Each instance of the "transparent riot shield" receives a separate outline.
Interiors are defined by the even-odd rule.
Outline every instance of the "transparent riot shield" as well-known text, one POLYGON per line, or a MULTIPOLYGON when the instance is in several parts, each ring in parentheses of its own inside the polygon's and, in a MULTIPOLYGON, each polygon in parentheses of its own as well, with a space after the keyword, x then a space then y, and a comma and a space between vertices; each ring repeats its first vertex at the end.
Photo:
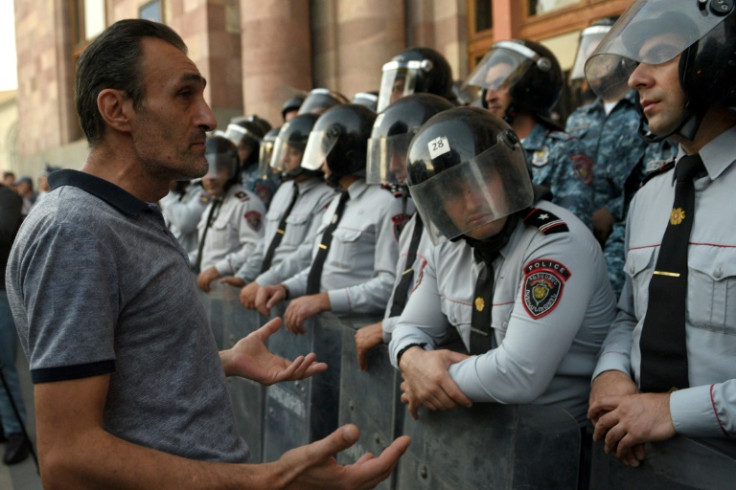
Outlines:
MULTIPOLYGON (((237 429, 250 447, 251 455, 249 462, 254 463, 260 463, 263 459, 263 444, 265 404, 265 393, 266 387, 254 381, 237 377, 229 377, 227 380, 230 396, 234 411, 237 429)), ((225 322, 225 327, 223 331, 224 348, 230 348, 241 339, 257 329, 268 320, 260 315, 256 310, 249 310, 242 306, 239 300, 240 287, 223 286, 224 290, 222 294, 224 308, 222 315, 225 322)))
POLYGON ((671 440, 645 445, 645 459, 638 468, 627 467, 616 458, 605 454, 602 442, 596 443, 593 448, 590 486, 590 490, 637 488, 652 490, 719 489, 735 488, 736 484, 736 444, 732 440, 718 439, 693 439, 682 437, 677 437, 671 440))
POLYGON ((210 286, 212 287, 208 293, 199 290, 200 297, 204 306, 211 329, 218 349, 223 349, 224 343, 224 332, 228 314, 223 295, 226 287, 217 281, 213 281, 210 286))
POLYGON ((264 461, 273 461, 279 458, 285 451, 325 437, 337 428, 340 372, 340 358, 342 339, 342 322, 331 313, 323 313, 304 322, 307 334, 295 335, 283 328, 271 337, 269 343, 269 350, 273 353, 289 359, 312 352, 317 353, 317 360, 328 363, 327 371, 300 381, 278 383, 267 388, 266 393, 266 403, 264 443, 264 461))
POLYGON ((440 412, 432 412, 421 408, 418 421, 406 416, 404 422, 404 434, 412 436, 412 443, 399 462, 397 484, 398 489, 473 490, 482 488, 505 489, 576 489, 577 485, 581 438, 580 428, 572 416, 560 409, 533 405, 476 404, 468 410, 462 407, 440 412))
MULTIPOLYGON (((400 400, 400 372, 394 369, 390 363, 387 345, 382 343, 372 349, 368 354, 368 372, 359 371, 354 335, 356 330, 352 325, 346 325, 343 332, 340 390, 339 425, 350 423, 356 424, 360 428, 361 434, 359 442, 336 456, 340 464, 352 464, 366 452, 378 455, 398 436, 402 433, 405 410, 400 400)), ((376 488, 381 489, 390 489, 395 488, 396 471, 391 477, 380 483, 376 488)))

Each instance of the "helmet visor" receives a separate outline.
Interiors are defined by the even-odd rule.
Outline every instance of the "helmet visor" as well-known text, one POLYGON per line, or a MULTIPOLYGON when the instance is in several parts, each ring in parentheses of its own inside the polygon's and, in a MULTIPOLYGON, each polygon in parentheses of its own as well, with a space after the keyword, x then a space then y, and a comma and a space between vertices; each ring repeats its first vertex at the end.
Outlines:
POLYGON ((246 128, 238 124, 230 123, 227 127, 224 136, 234 143, 237 147, 246 136, 258 142, 260 142, 262 138, 258 135, 250 131, 246 128))
POLYGON ((368 184, 401 185, 405 184, 407 172, 406 165, 406 158, 409 144, 414 134, 408 133, 404 133, 387 137, 377 138, 372 138, 368 139, 366 180, 368 184))
POLYGON ((205 177, 212 178, 216 178, 218 175, 218 170, 223 169, 227 169, 228 180, 234 178, 237 171, 237 163, 235 154, 217 153, 205 153, 205 157, 208 163, 208 171, 205 177))
POLYGON ((430 235, 436 244, 442 236, 453 239, 533 205, 533 190, 524 158, 515 153, 521 151, 518 147, 514 149, 505 144, 497 144, 467 161, 443 171, 416 185, 410 186, 410 192, 430 235))
POLYGON ((273 154, 271 160, 271 168, 276 172, 282 175, 286 175, 300 167, 304 153, 303 143, 299 146, 291 144, 283 138, 279 137, 275 140, 273 154))
POLYGON ((416 81, 417 72, 429 63, 428 61, 408 61, 402 62, 396 61, 392 61, 383 65, 381 83, 376 111, 380 112, 392 103, 404 96, 414 93, 416 81))
POLYGON ((261 178, 266 179, 270 177, 271 171, 271 164, 272 156, 274 149, 275 142, 271 140, 263 140, 259 147, 259 162, 258 173, 261 178))
POLYGON ((673 60, 687 48, 710 31, 727 17, 711 14, 702 16, 693 0, 637 0, 622 16, 600 43, 585 65, 585 74, 591 88, 604 99, 613 99, 625 94, 628 89, 627 83, 630 76, 639 63, 657 65, 673 60))
POLYGON ((311 131, 301 162, 301 167, 307 170, 316 171, 321 170, 323 164, 337 143, 339 136, 333 132, 323 131, 311 131))
POLYGON ((580 38, 579 45, 574 64, 570 74, 570 81, 576 81, 585 79, 585 70, 584 72, 585 63, 603 38, 610 30, 611 26, 593 26, 583 29, 580 38))
POLYGON ((540 58, 538 54, 525 46, 518 43, 501 41, 495 44, 486 54, 467 79, 465 85, 481 87, 485 89, 494 90, 511 87, 522 78, 533 62, 540 58))

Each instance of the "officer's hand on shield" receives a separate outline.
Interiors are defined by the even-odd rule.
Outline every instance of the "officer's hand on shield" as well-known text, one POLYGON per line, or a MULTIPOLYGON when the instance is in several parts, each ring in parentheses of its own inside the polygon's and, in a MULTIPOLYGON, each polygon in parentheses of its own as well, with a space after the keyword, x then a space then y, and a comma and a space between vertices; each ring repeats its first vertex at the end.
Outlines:
POLYGON ((306 333, 304 322, 308 319, 324 311, 330 310, 330 301, 327 292, 299 297, 291 301, 284 314, 285 325, 288 330, 295 334, 302 334, 306 333))
POLYGON ((255 281, 243 286, 240 292, 239 297, 241 303, 245 308, 252 309, 256 309, 256 296, 259 289, 259 284, 255 281))
POLYGON ((469 357, 468 355, 444 349, 438 350, 426 351, 418 347, 414 347, 405 351, 401 357, 399 366, 404 380, 401 385, 402 392, 401 401, 409 404, 408 410, 413 418, 417 420, 417 410, 422 404, 433 410, 446 410, 461 405, 467 407, 472 406, 472 402, 460 389, 448 373, 449 365, 460 362, 469 357))
POLYGON ((346 449, 358 442, 359 430, 354 424, 341 427, 325 438, 308 445, 296 448, 285 453, 275 464, 282 466, 285 480, 295 482, 284 487, 290 489, 365 489, 372 488, 389 476, 394 469, 400 457, 409 446, 410 439, 407 435, 399 437, 377 457, 367 452, 352 465, 339 465, 334 456, 338 452, 346 449))
POLYGON ((367 371, 368 365, 367 355, 370 350, 381 343, 383 339, 382 321, 380 321, 375 323, 358 329, 354 336, 355 340, 358 363, 360 370, 367 371))
POLYGON ((268 317, 270 316, 270 308, 271 308, 287 297, 287 288, 283 285, 266 285, 268 286, 259 287, 255 299, 255 307, 261 315, 268 317))
POLYGON ((210 283, 219 277, 220 277, 220 273, 218 271, 215 267, 211 267, 203 271, 198 275, 197 281, 197 285, 202 291, 206 292, 210 292, 210 283))
POLYGON ((327 364, 322 362, 315 362, 316 354, 310 353, 305 356, 299 356, 292 362, 270 353, 265 345, 265 341, 280 328, 282 321, 278 317, 271 320, 257 330, 240 340, 231 348, 220 352, 221 362, 227 376, 237 376, 253 380, 265 385, 269 385, 283 381, 290 381, 302 379, 327 370, 327 364))

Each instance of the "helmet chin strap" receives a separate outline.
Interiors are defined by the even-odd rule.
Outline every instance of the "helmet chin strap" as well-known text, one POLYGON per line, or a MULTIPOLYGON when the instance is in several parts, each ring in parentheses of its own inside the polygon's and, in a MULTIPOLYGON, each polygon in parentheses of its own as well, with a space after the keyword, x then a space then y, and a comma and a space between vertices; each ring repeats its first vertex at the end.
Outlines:
POLYGON ((689 108, 690 103, 688 100, 676 125, 668 132, 661 134, 654 134, 648 128, 646 122, 646 118, 641 109, 641 106, 638 106, 640 117, 638 129, 639 136, 646 141, 651 142, 659 142, 664 140, 673 135, 677 135, 689 141, 693 140, 703 119, 703 115, 697 113, 689 108))

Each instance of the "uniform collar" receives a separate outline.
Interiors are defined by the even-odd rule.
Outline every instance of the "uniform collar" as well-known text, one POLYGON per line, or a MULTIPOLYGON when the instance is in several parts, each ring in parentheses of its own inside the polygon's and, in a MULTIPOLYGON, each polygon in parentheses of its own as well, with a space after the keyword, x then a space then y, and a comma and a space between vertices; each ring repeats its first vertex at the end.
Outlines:
POLYGON ((365 192, 368 187, 364 179, 360 178, 352 183, 347 190, 351 200, 355 199, 365 192))
POLYGON ((151 212, 152 210, 149 204, 137 198, 120 187, 108 181, 87 173, 79 171, 67 169, 63 169, 52 173, 48 176, 48 181, 49 185, 52 190, 62 186, 71 186, 76 187, 104 201, 122 213, 131 217, 136 217, 143 212, 151 212))
POLYGON ((300 193, 303 194, 308 191, 314 188, 324 181, 323 179, 314 177, 316 178, 310 178, 302 182, 293 181, 294 185, 298 188, 300 193))
POLYGON ((532 130, 523 141, 522 144, 523 148, 527 150, 539 150, 543 148, 544 142, 549 129, 542 124, 536 123, 532 130))
MULTIPOLYGON (((727 169, 736 162, 736 158, 732 149, 736 146, 736 125, 725 131, 709 142, 701 149, 699 153, 708 174, 711 180, 715 180, 727 169)), ((676 161, 686 155, 681 145, 678 150, 676 161)), ((674 183, 675 174, 673 171, 673 181, 674 183)))

